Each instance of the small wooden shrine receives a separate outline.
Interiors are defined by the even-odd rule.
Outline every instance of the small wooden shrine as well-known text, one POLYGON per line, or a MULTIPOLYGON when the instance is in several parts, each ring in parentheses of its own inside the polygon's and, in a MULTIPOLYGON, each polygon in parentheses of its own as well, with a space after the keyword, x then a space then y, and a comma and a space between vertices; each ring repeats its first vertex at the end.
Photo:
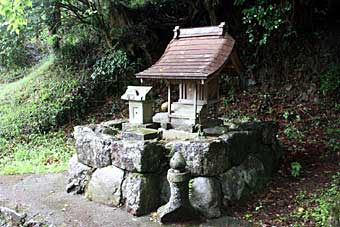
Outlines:
POLYGON ((175 128, 182 125, 188 126, 191 128, 197 124, 205 125, 209 119, 216 118, 218 113, 219 91, 219 74, 223 69, 240 71, 240 64, 234 48, 235 41, 226 31, 225 23, 222 23, 218 26, 191 28, 182 29, 177 26, 174 30, 174 37, 170 42, 161 58, 153 65, 149 68, 135 75, 143 81, 148 79, 165 80, 168 87, 168 112, 165 117, 163 112, 161 118, 155 116, 153 121, 162 123, 167 122, 175 128), (177 101, 173 102, 171 95, 172 86, 178 86, 179 98, 177 101))

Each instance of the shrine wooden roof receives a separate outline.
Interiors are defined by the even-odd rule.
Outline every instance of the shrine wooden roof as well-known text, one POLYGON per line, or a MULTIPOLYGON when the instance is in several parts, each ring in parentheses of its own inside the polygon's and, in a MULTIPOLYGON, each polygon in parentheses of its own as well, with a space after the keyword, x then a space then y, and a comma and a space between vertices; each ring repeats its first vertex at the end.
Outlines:
POLYGON ((203 27, 197 28, 181 29, 177 26, 174 30, 174 37, 170 42, 161 58, 153 65, 147 69, 137 74, 136 73, 137 78, 146 79, 169 79, 182 80, 195 79, 205 80, 219 72, 226 64, 230 59, 231 53, 232 53, 235 41, 230 35, 225 32, 225 24, 221 23, 219 26, 203 27))

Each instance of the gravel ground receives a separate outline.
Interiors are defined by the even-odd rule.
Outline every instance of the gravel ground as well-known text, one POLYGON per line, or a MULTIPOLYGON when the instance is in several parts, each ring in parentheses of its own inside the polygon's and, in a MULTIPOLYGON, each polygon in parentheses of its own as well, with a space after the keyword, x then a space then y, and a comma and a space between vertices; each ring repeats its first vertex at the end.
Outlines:
MULTIPOLYGON (((16 209, 27 214, 35 219, 42 220, 52 225, 69 227, 74 226, 95 227, 99 226, 122 227, 157 227, 162 226, 157 223, 150 221, 150 216, 139 217, 135 217, 129 214, 122 209, 118 208, 114 208, 88 201, 83 196, 77 195, 70 195, 65 192, 65 188, 67 181, 67 177, 65 173, 57 174, 40 174, 22 175, 0 176, 0 206, 16 209)), ((202 224, 194 226, 210 227, 215 226, 246 226, 246 223, 241 223, 234 219, 226 216, 218 219, 214 219, 202 224)), ((184 225, 176 225, 179 226, 186 226, 184 225)))

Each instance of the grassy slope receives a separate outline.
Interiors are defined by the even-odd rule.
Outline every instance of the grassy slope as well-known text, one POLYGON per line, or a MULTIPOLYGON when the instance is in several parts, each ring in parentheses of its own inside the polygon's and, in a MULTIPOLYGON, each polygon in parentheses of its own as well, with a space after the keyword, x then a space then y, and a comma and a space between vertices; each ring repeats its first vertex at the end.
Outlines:
POLYGON ((65 169, 66 162, 73 150, 72 145, 65 143, 67 136, 63 131, 57 131, 47 134, 45 133, 57 127, 61 114, 70 107, 73 96, 70 93, 79 85, 79 80, 75 79, 71 72, 67 72, 60 67, 54 65, 54 57, 52 56, 34 68, 28 75, 17 81, 7 84, 0 84, 0 174, 7 174, 33 172, 52 172, 61 171, 65 169))

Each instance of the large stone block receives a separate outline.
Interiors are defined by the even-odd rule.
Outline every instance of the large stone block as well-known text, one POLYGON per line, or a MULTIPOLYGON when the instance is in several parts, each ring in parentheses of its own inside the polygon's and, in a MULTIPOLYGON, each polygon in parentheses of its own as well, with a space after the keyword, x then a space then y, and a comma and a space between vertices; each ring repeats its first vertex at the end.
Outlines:
POLYGON ((275 142, 277 139, 278 128, 278 124, 276 122, 268 121, 266 122, 249 122, 241 124, 238 126, 240 130, 251 130, 259 132, 261 136, 261 142, 264 144, 269 145, 275 143, 275 142))
POLYGON ((251 155, 240 165, 232 168, 226 172, 220 175, 220 178, 219 178, 221 185, 223 197, 223 204, 226 205, 231 201, 236 201, 245 198, 251 191, 255 191, 261 188, 266 179, 265 176, 264 167, 262 161, 251 155))
POLYGON ((230 201, 240 200, 247 190, 246 189, 245 176, 245 172, 243 168, 239 166, 232 168, 223 174, 220 175, 220 179, 223 197, 223 203, 226 207, 230 201))
POLYGON ((93 174, 94 169, 79 162, 77 158, 77 155, 75 155, 70 159, 69 163, 69 167, 68 169, 69 177, 68 184, 65 190, 69 193, 80 194, 84 192, 91 178, 92 172, 93 174))
POLYGON ((243 163, 241 165, 241 169, 244 170, 244 175, 243 175, 245 183, 249 186, 250 189, 255 190, 260 186, 262 186, 265 181, 265 175, 264 166, 262 162, 260 160, 253 156, 248 156, 247 160, 243 163))
POLYGON ((258 147, 260 143, 259 141, 260 139, 259 135, 260 134, 255 131, 233 131, 219 137, 220 139, 226 143, 226 153, 231 162, 232 166, 236 166, 241 164, 247 157, 249 154, 254 153, 258 151, 258 147))
POLYGON ((169 201, 171 192, 170 191, 170 187, 169 183, 167 179, 167 175, 166 172, 164 173, 160 176, 160 182, 161 194, 160 196, 161 204, 164 204, 168 202, 169 201))
POLYGON ((111 156, 112 164, 115 166, 128 171, 133 172, 145 173, 156 172, 160 170, 161 165, 164 160, 165 152, 165 148, 159 142, 155 141, 116 141, 110 145, 112 151, 111 156))
POLYGON ((125 174, 123 170, 113 166, 109 166, 104 168, 98 169, 94 172, 88 186, 85 196, 90 200, 101 203, 111 206, 119 206, 122 202, 122 186, 125 174))
POLYGON ((192 180, 192 184, 190 201, 193 207, 195 208, 203 215, 207 218, 216 218, 221 216, 221 200, 222 202, 221 194, 221 190, 219 182, 217 179, 209 177, 198 177, 193 179, 192 180))
POLYGON ((104 134, 100 133, 95 133, 91 128, 84 126, 76 126, 74 130, 74 136, 76 140, 76 148, 78 156, 78 161, 86 165, 96 168, 100 168, 105 167, 111 165, 111 152, 110 148, 112 143, 116 140, 114 136, 104 134))
POLYGON ((195 141, 172 141, 165 146, 177 152, 178 151, 182 153, 187 163, 187 167, 193 176, 215 176, 220 174, 224 172, 230 168, 230 162, 226 154, 225 149, 225 145, 223 141, 219 140, 200 140, 195 141))
POLYGON ((155 174, 149 174, 129 173, 123 184, 123 196, 125 200, 125 205, 128 212, 136 216, 139 216, 150 213, 158 208, 160 201, 160 194, 159 175, 155 174))
POLYGON ((279 168, 279 165, 282 158, 283 153, 282 148, 278 142, 277 140, 274 144, 268 145, 261 145, 259 151, 253 155, 257 158, 263 163, 264 167, 265 175, 269 177, 270 176, 279 168))

